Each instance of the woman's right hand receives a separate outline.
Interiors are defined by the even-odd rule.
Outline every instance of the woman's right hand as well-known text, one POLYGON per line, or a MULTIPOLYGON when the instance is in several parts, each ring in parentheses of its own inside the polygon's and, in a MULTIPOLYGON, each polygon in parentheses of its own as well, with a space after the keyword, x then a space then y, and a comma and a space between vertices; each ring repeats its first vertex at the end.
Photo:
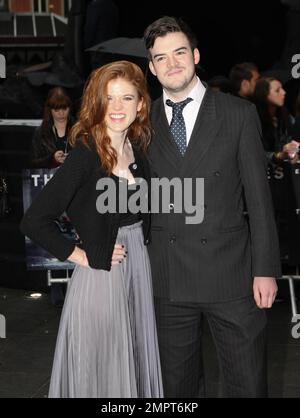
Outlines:
POLYGON ((86 252, 80 248, 76 246, 75 247, 72 253, 68 258, 69 261, 74 262, 74 263, 84 267, 88 267, 89 265, 88 260, 86 254, 86 252))

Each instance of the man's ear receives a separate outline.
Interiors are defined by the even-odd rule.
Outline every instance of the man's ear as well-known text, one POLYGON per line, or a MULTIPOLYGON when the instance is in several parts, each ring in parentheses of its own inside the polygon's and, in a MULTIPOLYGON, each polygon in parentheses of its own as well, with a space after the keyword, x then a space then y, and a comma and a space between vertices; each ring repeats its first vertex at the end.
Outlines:
POLYGON ((200 62, 200 53, 198 49, 199 48, 195 48, 193 52, 195 66, 196 65, 200 62))
POLYGON ((155 76, 157 75, 153 64, 152 61, 149 61, 149 68, 152 74, 155 76))

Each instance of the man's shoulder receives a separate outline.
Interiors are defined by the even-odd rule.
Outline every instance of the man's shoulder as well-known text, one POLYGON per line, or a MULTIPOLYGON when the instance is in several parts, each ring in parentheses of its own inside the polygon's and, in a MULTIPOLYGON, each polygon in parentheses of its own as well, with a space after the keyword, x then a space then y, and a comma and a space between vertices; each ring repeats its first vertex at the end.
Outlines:
POLYGON ((162 112, 164 112, 164 106, 162 96, 159 97, 153 101, 152 100, 150 116, 151 120, 153 126, 156 126, 159 121, 161 120, 162 112))
POLYGON ((152 101, 151 108, 152 113, 158 110, 162 105, 162 96, 159 96, 159 97, 152 101))
POLYGON ((255 107, 253 103, 251 101, 233 95, 229 93, 217 92, 212 92, 215 96, 217 104, 229 110, 229 111, 233 111, 238 109, 241 111, 245 111, 245 112, 254 107, 255 107))

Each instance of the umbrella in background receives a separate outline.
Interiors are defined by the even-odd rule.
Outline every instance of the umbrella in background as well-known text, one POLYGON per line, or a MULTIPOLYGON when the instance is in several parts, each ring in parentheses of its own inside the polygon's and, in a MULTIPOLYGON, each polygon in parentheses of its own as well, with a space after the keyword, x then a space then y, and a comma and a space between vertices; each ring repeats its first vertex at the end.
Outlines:
POLYGON ((110 62, 122 59, 133 61, 140 66, 144 73, 148 82, 149 89, 152 99, 155 99, 161 95, 161 87, 159 83, 149 70, 147 55, 147 51, 144 45, 143 38, 116 37, 102 42, 85 50, 91 54, 92 54, 92 68, 95 69, 110 62))
POLYGON ((78 73, 75 68, 71 67, 66 61, 62 54, 57 53, 53 58, 52 61, 35 65, 21 70, 18 72, 20 76, 26 77, 31 85, 38 87, 45 85, 54 86, 59 86, 67 88, 73 88, 84 85, 84 80, 78 73))
POLYGON ((107 53, 117 55, 122 55, 143 58, 147 59, 147 52, 143 42, 143 38, 139 38, 117 37, 119 38, 114 38, 100 43, 92 47, 87 49, 86 51, 91 52, 96 52, 107 53))

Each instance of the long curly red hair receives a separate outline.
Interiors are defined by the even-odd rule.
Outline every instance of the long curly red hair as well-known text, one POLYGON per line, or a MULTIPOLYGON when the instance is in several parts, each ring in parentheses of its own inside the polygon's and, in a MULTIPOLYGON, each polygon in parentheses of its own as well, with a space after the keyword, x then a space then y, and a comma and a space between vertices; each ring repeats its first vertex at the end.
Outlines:
POLYGON ((136 88, 140 99, 142 98, 142 107, 135 120, 128 129, 127 136, 131 143, 138 145, 145 152, 151 140, 151 129, 149 113, 150 109, 150 98, 147 87, 147 83, 141 68, 137 65, 131 62, 122 60, 110 63, 103 66, 93 71, 90 76, 84 89, 81 106, 77 123, 72 128, 70 134, 70 142, 73 146, 77 140, 80 140, 88 146, 91 139, 94 143, 98 154, 100 158, 103 169, 110 175, 117 162, 117 153, 111 145, 111 141, 106 131, 105 117, 108 104, 107 95, 107 86, 110 81, 118 78, 122 78, 133 84, 136 88))

